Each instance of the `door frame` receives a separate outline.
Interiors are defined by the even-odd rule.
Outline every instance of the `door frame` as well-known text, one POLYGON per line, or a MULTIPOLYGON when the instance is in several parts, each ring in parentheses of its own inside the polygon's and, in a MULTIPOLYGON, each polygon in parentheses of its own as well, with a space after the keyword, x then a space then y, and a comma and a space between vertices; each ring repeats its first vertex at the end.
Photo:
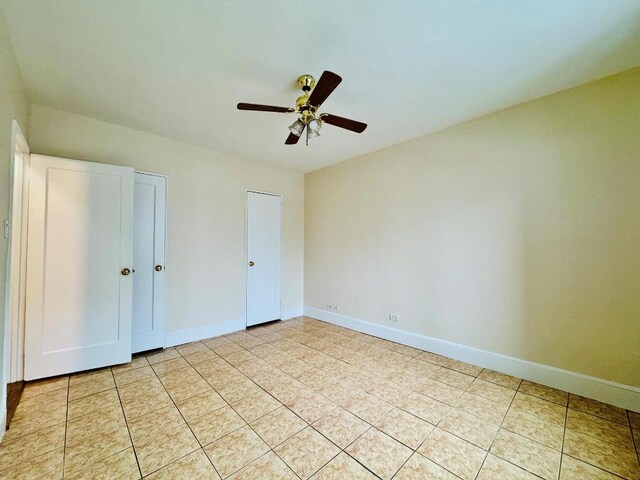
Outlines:
POLYGON ((26 244, 29 180, 30 148, 17 120, 13 118, 12 125, 10 156, 9 201, 8 223, 9 227, 9 237, 7 241, 7 256, 5 284, 5 302, 3 315, 4 345, 1 397, 2 414, 6 414, 6 402, 7 384, 23 380, 24 364, 23 360, 24 346, 25 290, 26 268, 26 244), (16 156, 19 152, 23 155, 22 164, 17 169, 16 156), (14 218, 13 211, 17 208, 18 217, 14 218), (20 228, 20 232, 13 232, 16 225, 20 228), (19 189, 13 188, 17 185, 21 185, 19 189))
MULTIPOLYGON (((163 331, 163 342, 162 347, 167 348, 166 333, 167 335, 166 322, 167 288, 167 276, 168 254, 168 228, 169 180, 168 175, 135 169, 134 174, 134 195, 135 193, 135 174, 139 174, 165 178, 165 195, 164 224, 165 225, 164 232, 164 266, 163 264, 164 279, 162 287, 162 295, 163 299, 162 312, 163 319, 162 323, 163 331)), ((132 320, 132 326, 133 324, 133 318, 132 320)))
POLYGON ((244 255, 245 275, 245 328, 248 328, 248 295, 249 287, 248 283, 249 277, 249 254, 248 250, 249 246, 249 194, 253 193, 272 196, 280 198, 280 297, 279 301, 280 319, 282 316, 283 267, 284 261, 283 255, 284 235, 284 195, 262 190, 248 188, 246 190, 245 233, 245 257, 244 255))

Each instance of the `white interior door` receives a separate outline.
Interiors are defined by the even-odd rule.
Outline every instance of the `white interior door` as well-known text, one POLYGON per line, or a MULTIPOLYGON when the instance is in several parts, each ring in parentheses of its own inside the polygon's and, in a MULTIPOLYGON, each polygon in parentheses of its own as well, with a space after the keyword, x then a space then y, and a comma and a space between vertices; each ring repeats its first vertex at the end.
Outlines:
POLYGON ((25 380, 29 380, 127 362, 131 359, 132 275, 126 271, 132 268, 133 246, 132 222, 133 218, 134 170, 129 168, 31 154, 29 201, 25 339, 25 380))
POLYGON ((248 192, 248 243, 247 300, 247 327, 281 318, 281 216, 281 196, 252 192, 248 192))
POLYGON ((133 232, 134 244, 133 264, 135 272, 133 279, 133 328, 132 353, 164 347, 165 323, 165 250, 166 228, 166 178, 162 176, 135 172, 134 201, 134 228, 133 232))

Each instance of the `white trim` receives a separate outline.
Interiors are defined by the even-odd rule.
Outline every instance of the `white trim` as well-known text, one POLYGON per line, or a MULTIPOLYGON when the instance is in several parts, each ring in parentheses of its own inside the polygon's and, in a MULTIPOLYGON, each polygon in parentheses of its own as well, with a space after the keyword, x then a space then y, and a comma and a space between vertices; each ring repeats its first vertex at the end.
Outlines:
POLYGON ((302 316, 303 314, 303 307, 301 306, 299 307, 291 307, 285 308, 281 310, 281 318, 282 320, 286 320, 302 316))
POLYGON ((239 331, 245 329, 245 317, 233 319, 218 323, 179 330, 165 333, 165 348, 192 342, 239 331))
POLYGON ((312 307, 304 306, 304 315, 364 333, 435 353, 552 387, 597 400, 613 405, 635 411, 640 411, 640 388, 626 385, 550 366, 471 347, 354 318, 312 307))
POLYGON ((5 410, 1 412, 0 421, 0 426, 2 426, 2 428, 0 428, 0 442, 2 442, 6 429, 5 430, 6 421, 6 417, 7 413, 5 408, 5 410))
POLYGON ((28 175, 30 148, 17 120, 12 118, 11 127, 9 194, 8 222, 10 235, 7 241, 5 279, 5 300, 2 325, 4 336, 4 340, 2 356, 2 367, 0 371, 0 412, 2 416, 0 427, 3 434, 6 418, 7 383, 23 379, 23 363, 22 359, 24 343, 24 286, 26 258, 26 245, 28 193, 28 175), (16 156, 18 152, 22 153, 22 163, 18 172, 16 172, 16 156), (18 238, 13 234, 17 223, 20 229, 18 238), (13 213, 15 208, 19 208, 19 218, 15 219, 13 213), (17 183, 20 187, 17 193, 13 186, 17 183))

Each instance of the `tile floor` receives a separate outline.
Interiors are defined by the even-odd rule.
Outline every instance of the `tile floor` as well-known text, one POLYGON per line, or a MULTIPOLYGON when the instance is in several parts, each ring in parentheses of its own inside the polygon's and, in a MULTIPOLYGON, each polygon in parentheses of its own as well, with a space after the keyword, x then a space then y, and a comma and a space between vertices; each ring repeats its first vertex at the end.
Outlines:
POLYGON ((84 479, 259 479, 263 480, 428 479, 446 480, 535 479, 640 479, 638 448, 640 441, 640 415, 495 372, 307 318, 299 318, 182 346, 134 359, 131 364, 28 384, 9 431, 0 445, 0 479, 84 479))

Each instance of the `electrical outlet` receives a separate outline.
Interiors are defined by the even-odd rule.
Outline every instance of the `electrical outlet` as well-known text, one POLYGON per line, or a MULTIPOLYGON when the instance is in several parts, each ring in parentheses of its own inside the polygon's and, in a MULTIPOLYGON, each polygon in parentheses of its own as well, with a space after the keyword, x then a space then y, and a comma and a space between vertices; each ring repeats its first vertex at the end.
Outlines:
POLYGON ((399 315, 391 313, 389 315, 389 319, 390 321, 399 322, 399 315))
POLYGON ((340 309, 339 305, 329 304, 327 304, 327 308, 334 311, 339 311, 340 309))

